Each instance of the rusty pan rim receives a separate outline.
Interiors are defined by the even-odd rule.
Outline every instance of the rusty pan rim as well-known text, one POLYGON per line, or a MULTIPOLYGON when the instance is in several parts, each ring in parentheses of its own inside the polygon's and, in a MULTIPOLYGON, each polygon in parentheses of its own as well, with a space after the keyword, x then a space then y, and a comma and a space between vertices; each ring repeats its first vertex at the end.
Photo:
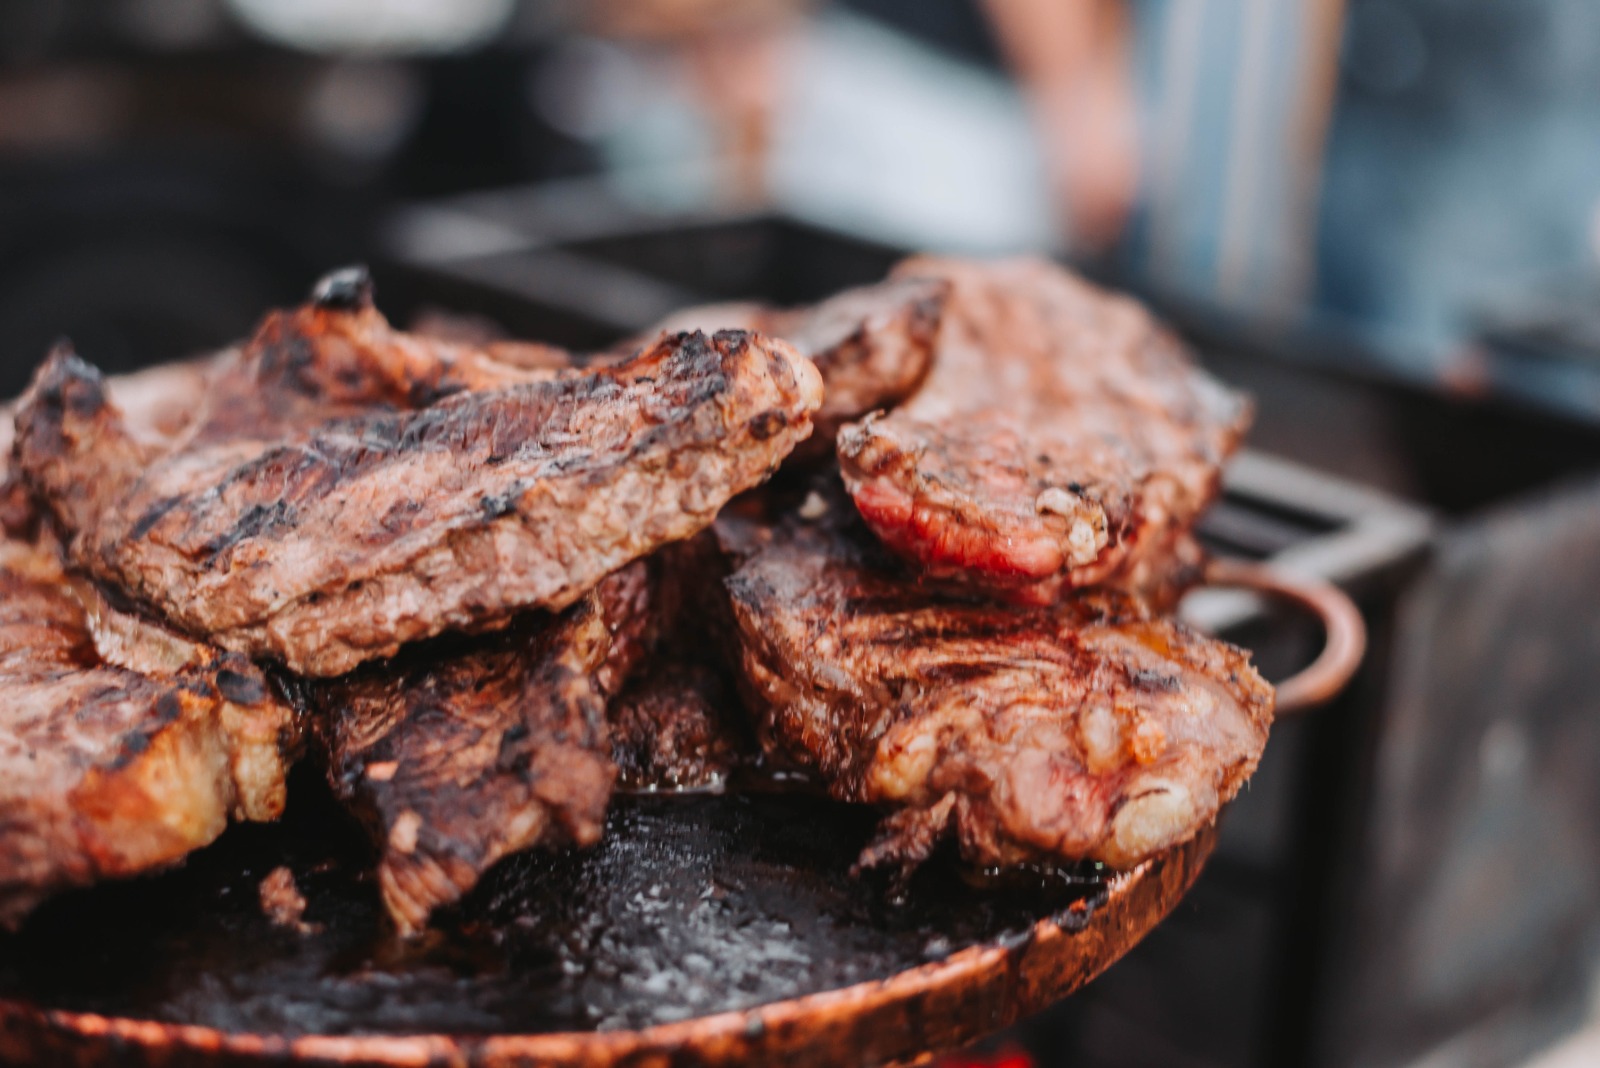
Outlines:
POLYGON ((1171 911, 1194 883, 1216 844, 1215 822, 1188 841, 1108 881, 1106 895, 1093 907, 1074 906, 1067 915, 1087 911, 1082 928, 1071 930, 1046 917, 1015 940, 969 946, 947 957, 884 978, 758 1006, 627 1031, 520 1034, 309 1035, 290 1037, 36 1007, 25 1002, 0 1000, 0 1059, 55 1055, 67 1063, 370 1065, 383 1066, 637 1065, 721 1065, 776 1058, 793 1065, 875 1064, 967 1045, 1053 1003, 1087 983, 1121 957, 1171 911))

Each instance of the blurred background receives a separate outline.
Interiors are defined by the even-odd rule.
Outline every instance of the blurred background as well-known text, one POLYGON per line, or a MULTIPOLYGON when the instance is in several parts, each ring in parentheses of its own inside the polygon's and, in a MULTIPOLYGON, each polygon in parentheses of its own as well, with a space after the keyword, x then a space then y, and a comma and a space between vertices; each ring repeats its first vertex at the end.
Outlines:
MULTIPOLYGON (((1047 253, 1148 300, 1192 339, 1211 368, 1258 395, 1258 429, 1206 533, 1213 549, 1336 579, 1358 596, 1377 641, 1360 683, 1337 705, 1280 728, 1257 781, 1229 815, 1220 856, 1174 920, 1087 992, 972 1057, 989 1062, 1092 1065, 1543 1065, 1600 1063, 1595 976, 1600 958, 1600 314, 1600 4, 1577 0, 8 0, 0 6, 0 388, 13 395, 57 336, 109 371, 190 355, 242 337, 267 307, 298 301, 323 270, 358 259, 374 265, 381 304, 397 321, 600 346, 687 304, 738 297, 796 303, 878 277, 906 250, 1047 253)), ((1200 611, 1285 670, 1313 639, 1255 606, 1219 601, 1200 611)))

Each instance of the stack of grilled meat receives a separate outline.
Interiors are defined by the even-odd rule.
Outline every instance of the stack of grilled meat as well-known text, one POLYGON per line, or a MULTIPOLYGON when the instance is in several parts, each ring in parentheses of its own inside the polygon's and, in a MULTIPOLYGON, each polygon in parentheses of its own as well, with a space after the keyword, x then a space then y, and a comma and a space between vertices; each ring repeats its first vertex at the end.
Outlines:
POLYGON ((270 315, 248 343, 209 359, 109 380, 65 347, 52 353, 17 406, 0 517, 0 922, 15 923, 51 892, 170 865, 216 837, 231 819, 272 820, 284 809, 288 768, 310 758, 375 838, 381 896, 401 932, 416 932, 509 852, 594 844, 614 789, 705 786, 745 760, 886 813, 860 865, 914 868, 945 840, 982 866, 1091 859, 1128 867, 1196 833, 1252 772, 1266 741, 1274 696, 1239 650, 1185 629, 1170 614, 1201 562, 1190 535, 1248 421, 1248 405, 1200 372, 1176 340, 1139 307, 1045 263, 911 259, 884 282, 796 311, 734 305, 690 311, 626 350, 579 356, 532 343, 469 343, 394 331, 375 309, 364 271, 330 275, 302 308, 270 315))

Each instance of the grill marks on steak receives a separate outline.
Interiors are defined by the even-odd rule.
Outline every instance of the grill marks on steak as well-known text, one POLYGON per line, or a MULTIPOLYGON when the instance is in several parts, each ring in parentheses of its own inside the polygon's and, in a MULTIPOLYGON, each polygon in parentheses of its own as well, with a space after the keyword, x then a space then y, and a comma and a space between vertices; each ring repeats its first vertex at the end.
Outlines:
POLYGON ((726 583, 738 634, 743 686, 755 710, 762 744, 777 758, 815 770, 838 799, 895 807, 861 864, 915 866, 941 839, 952 835, 966 858, 981 865, 1089 858, 1124 868, 1192 836, 1239 788, 1261 756, 1271 719, 1273 694, 1240 650, 1148 613, 1136 600, 1113 592, 1085 594, 1049 608, 990 605, 938 596, 902 574, 836 494, 815 497, 806 509, 815 521, 791 515, 772 525, 745 518, 719 519, 716 534, 737 565, 726 583))
POLYGON ((72 562, 184 630, 234 650, 278 660, 299 673, 328 677, 447 630, 492 630, 526 607, 564 608, 630 560, 707 526, 728 497, 763 480, 809 431, 822 390, 815 369, 786 344, 738 332, 666 335, 625 363, 587 371, 514 366, 477 350, 393 332, 361 291, 269 318, 253 341, 208 377, 205 407, 191 424, 158 440, 134 435, 94 368, 61 350, 42 367, 18 415, 18 467, 68 536, 72 562))
POLYGON ((441 638, 393 663, 370 664, 343 679, 312 683, 312 700, 322 713, 331 785, 373 831, 381 852, 378 876, 383 901, 403 935, 420 931, 436 908, 459 899, 501 857, 539 844, 590 846, 598 840, 615 776, 604 719, 605 694, 599 680, 612 641, 597 595, 590 595, 555 618, 543 613, 521 618, 502 633, 471 638, 441 638))
POLYGON ((798 458, 815 458, 829 454, 840 426, 880 408, 891 407, 913 394, 928 373, 949 288, 943 280, 928 278, 901 278, 845 291, 807 308, 783 309, 739 303, 706 306, 680 312, 663 323, 659 331, 740 329, 784 339, 815 364, 826 388, 822 406, 814 417, 815 433, 795 451, 798 458))
POLYGON ((53 547, 8 539, 0 547, 0 924, 13 925, 40 900, 62 889, 165 867, 218 837, 230 818, 274 820, 284 809, 286 769, 298 750, 299 723, 256 666, 242 657, 195 644, 109 605, 92 586, 64 575, 53 547))
POLYGON ((849 490, 863 517, 883 542, 932 576, 1042 605, 1073 589, 1102 584, 1140 586, 1152 580, 1142 571, 1171 553, 1219 489, 1220 465, 1237 446, 1249 421, 1249 404, 1198 369, 1178 341, 1133 300, 1111 295, 1044 261, 973 262, 919 258, 899 265, 895 278, 940 280, 949 286, 931 370, 918 392, 898 409, 845 427, 838 437, 838 454, 849 490))
POLYGON ((1125 867, 1190 836, 1234 794, 1260 758, 1273 699, 1242 653, 1156 616, 1180 596, 1199 557, 1189 533, 1248 417, 1244 404, 1204 376, 1144 312, 1040 263, 981 265, 918 259, 887 281, 793 312, 749 307, 698 309, 677 320, 762 331, 665 332, 631 358, 396 333, 375 310, 364 273, 330 275, 308 306, 268 317, 250 343, 210 361, 109 382, 66 350, 51 354, 18 413, 17 475, 0 487, 0 520, 13 535, 0 549, 0 767, 19 770, 0 790, 0 922, 12 922, 50 890, 166 864, 218 834, 227 817, 275 818, 299 724, 246 653, 314 677, 289 684, 315 713, 333 787, 374 832, 383 900, 402 933, 415 933, 502 857, 533 846, 592 845, 616 781, 640 789, 713 785, 744 758, 745 731, 725 717, 730 654, 768 758, 816 773, 837 797, 892 810, 860 864, 914 866, 947 837, 978 864, 1090 858, 1125 867), (836 444, 848 488, 826 481, 753 493, 704 532, 730 497, 767 479, 817 422, 813 454, 836 444), (1036 602, 1030 609, 962 599, 973 592, 1036 602))

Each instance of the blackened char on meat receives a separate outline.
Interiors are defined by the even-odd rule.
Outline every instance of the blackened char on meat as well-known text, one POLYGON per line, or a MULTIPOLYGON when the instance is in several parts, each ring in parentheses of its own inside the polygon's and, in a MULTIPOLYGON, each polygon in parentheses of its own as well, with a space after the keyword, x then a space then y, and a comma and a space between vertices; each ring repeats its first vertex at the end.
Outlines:
POLYGON ((710 532, 667 547, 607 578, 595 591, 611 636, 611 650, 598 676, 606 698, 612 757, 618 768, 620 786, 633 790, 684 790, 719 785, 747 754, 748 740, 738 725, 732 691, 726 680, 728 664, 719 647, 725 638, 708 621, 706 590, 719 584, 725 570, 710 532))
POLYGON ((673 550, 669 547, 649 557, 635 562, 607 577, 595 590, 601 616, 608 632, 609 651, 597 675, 597 682, 607 700, 614 698, 639 671, 651 656, 659 637, 662 624, 663 556, 673 550))
POLYGON ((816 365, 826 388, 823 404, 814 417, 815 433, 795 451, 798 459, 830 455, 839 426, 876 410, 894 406, 914 393, 928 372, 949 287, 942 279, 902 278, 845 291, 809 307, 782 309, 747 303, 712 305, 679 312, 664 322, 657 331, 745 329, 787 341, 816 365))
POLYGON ((743 686, 755 712, 762 745, 778 758, 815 771, 837 798, 894 808, 862 864, 919 864, 942 838, 954 837, 966 859, 983 865, 1089 858, 1124 868, 1194 835, 1239 788, 1262 754, 1272 715, 1273 693, 1238 649, 1148 613, 1136 599, 1111 591, 1087 593, 1050 607, 991 605, 941 596, 902 575, 837 491, 812 496, 805 510, 770 523, 728 515, 714 529, 737 565, 726 583, 738 634, 743 686))
POLYGON ((369 664, 341 679, 312 682, 308 691, 322 718, 331 784, 373 833, 381 854, 378 875, 382 898, 399 931, 409 936, 424 927, 435 909, 459 899, 501 857, 538 845, 590 846, 599 838, 615 775, 604 716, 605 696, 599 678, 612 642, 597 594, 592 594, 556 617, 537 612, 520 618, 502 633, 464 638, 450 635, 409 651, 396 661, 369 664))
POLYGON ((95 369, 63 350, 45 362, 19 409, 16 455, 20 472, 66 536, 71 562, 188 633, 312 676, 332 676, 446 630, 493 630, 525 608, 564 609, 628 561, 706 527, 726 499, 764 479, 809 431, 822 392, 816 369, 785 343, 738 332, 666 335, 626 362, 598 369, 552 369, 505 362, 486 351, 392 331, 360 286, 293 311, 269 316, 252 341, 209 375, 197 415, 176 434, 135 435, 95 369))
POLYGON ((714 666, 693 660, 662 658, 649 663, 612 703, 608 711, 614 759, 618 765, 620 786, 637 790, 684 790, 720 785, 746 759, 744 735, 729 712, 738 706, 722 675, 714 666))
POLYGON ((837 452, 849 489, 863 517, 882 541, 930 576, 1030 603, 1048 603, 1084 586, 1150 584, 1142 570, 1169 556, 1219 490, 1221 464, 1238 444, 1249 422, 1250 405, 1199 370, 1179 341, 1134 300, 1108 294, 1047 261, 1021 260, 990 263, 920 258, 899 265, 895 278, 940 280, 949 286, 929 376, 908 403, 843 428, 837 452))

